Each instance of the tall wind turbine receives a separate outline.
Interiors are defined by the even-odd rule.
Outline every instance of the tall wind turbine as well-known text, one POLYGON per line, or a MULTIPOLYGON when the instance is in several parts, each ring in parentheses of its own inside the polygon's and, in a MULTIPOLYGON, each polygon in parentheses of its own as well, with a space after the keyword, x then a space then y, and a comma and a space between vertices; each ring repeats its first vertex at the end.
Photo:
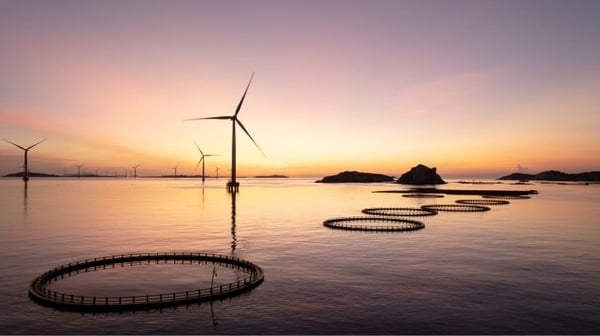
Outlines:
POLYGON ((202 182, 206 181, 205 180, 205 157, 215 156, 217 155, 209 154, 204 154, 203 152, 197 144, 196 145, 196 146, 199 151, 201 155, 201 157, 197 164, 195 169, 197 169, 198 166, 201 162, 202 164, 202 182))
POLYGON ((237 106, 233 115, 229 116, 218 116, 214 117, 196 118, 186 119, 183 121, 201 120, 210 119, 227 120, 231 120, 232 124, 232 144, 231 175, 231 180, 227 184, 228 191, 233 192, 237 192, 239 189, 239 184, 236 179, 237 178, 236 173, 236 124, 238 124, 251 140, 263 155, 266 156, 262 150, 238 118, 241 107, 243 103, 249 87, 253 78, 254 74, 253 72, 241 99, 237 106))
POLYGON ((42 142, 46 140, 47 139, 44 139, 26 148, 16 144, 8 140, 4 139, 3 140, 23 150, 24 151, 24 155, 23 176, 22 178, 25 183, 29 180, 28 159, 28 151, 42 142))
POLYGON ((176 167, 170 168, 174 170, 174 176, 177 177, 177 170, 178 166, 174 166, 176 167))

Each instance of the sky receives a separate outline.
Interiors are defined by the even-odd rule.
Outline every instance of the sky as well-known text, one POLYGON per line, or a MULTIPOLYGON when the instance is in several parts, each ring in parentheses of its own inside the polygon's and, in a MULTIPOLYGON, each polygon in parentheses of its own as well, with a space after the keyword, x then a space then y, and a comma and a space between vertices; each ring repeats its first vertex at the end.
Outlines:
MULTIPOLYGON (((400 175, 419 163, 436 168, 441 176, 494 177, 517 171, 534 173, 552 169, 573 173, 600 169, 600 1, 504 0, 500 1, 306 0, 183 1, 121 0, 56 1, 0 0, 0 137, 25 147, 48 138, 29 152, 30 171, 74 174, 81 163, 83 172, 131 174, 131 166, 139 164, 138 175, 174 174, 200 174, 196 166, 200 157, 196 144, 206 153, 218 155, 206 159, 206 175, 227 175, 231 162, 231 121, 222 120, 182 121, 189 119, 233 114, 252 73, 254 78, 238 117, 266 155, 262 154, 241 129, 237 129, 237 176, 280 174, 291 176, 325 176, 348 170, 400 175)), ((21 170, 23 151, 5 142, 0 142, 0 175, 21 170)))

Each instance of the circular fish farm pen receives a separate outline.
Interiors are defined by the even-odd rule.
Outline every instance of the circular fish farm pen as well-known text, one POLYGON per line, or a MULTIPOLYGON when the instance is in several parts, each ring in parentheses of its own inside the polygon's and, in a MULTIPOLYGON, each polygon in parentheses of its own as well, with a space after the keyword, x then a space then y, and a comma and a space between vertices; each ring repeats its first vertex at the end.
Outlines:
POLYGON ((411 198, 443 198, 444 196, 445 195, 434 194, 416 193, 407 193, 409 194, 405 194, 401 195, 404 197, 411 198))
POLYGON ((435 205, 425 205, 420 208, 437 211, 456 212, 479 212, 488 211, 492 209, 486 206, 476 205, 450 204, 437 204, 435 205))
POLYGON ((371 215, 384 216, 395 216, 399 217, 406 216, 427 216, 436 215, 437 211, 429 209, 417 208, 405 208, 399 207, 401 208, 388 207, 390 208, 366 208, 362 210, 363 213, 371 215))
POLYGON ((532 198, 530 196, 520 195, 482 195, 483 198, 490 199, 507 199, 511 200, 520 199, 528 199, 532 198))
POLYGON ((324 226, 334 229, 360 231, 391 232, 414 231, 422 229, 426 226, 422 222, 413 220, 385 217, 364 216, 362 217, 344 217, 328 219, 323 222, 324 226))
POLYGON ((236 257, 203 253, 147 253, 116 255, 82 260, 60 266, 50 270, 35 278, 31 283, 29 289, 29 294, 31 298, 41 304, 60 309, 76 311, 113 311, 150 309, 215 300, 235 295, 256 287, 264 281, 264 274, 262 269, 256 264, 236 257), (186 291, 144 295, 116 296, 92 296, 76 295, 49 290, 48 286, 51 282, 84 272, 90 272, 105 269, 107 265, 142 265, 152 261, 172 261, 183 264, 192 264, 209 263, 234 268, 242 271, 244 277, 236 281, 204 288, 186 291))
POLYGON ((502 205, 509 204, 510 202, 506 200, 496 199, 462 199, 460 200, 456 200, 455 202, 460 204, 475 205, 484 205, 482 206, 491 205, 502 205))

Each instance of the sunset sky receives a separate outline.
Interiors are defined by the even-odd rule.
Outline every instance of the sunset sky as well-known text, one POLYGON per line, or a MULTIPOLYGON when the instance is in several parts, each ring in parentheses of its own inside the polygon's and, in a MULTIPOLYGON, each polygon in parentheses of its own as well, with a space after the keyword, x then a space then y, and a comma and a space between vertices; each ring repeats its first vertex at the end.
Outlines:
MULTIPOLYGON (((27 147, 44 138, 49 139, 30 151, 30 169, 35 172, 76 173, 75 164, 84 164, 83 171, 122 172, 139 163, 139 175, 172 174, 177 164, 179 174, 199 174, 194 169, 199 157, 195 142, 207 153, 220 155, 207 159, 207 174, 228 173, 231 151, 231 122, 220 120, 182 122, 183 119, 233 114, 252 72, 256 73, 239 117, 266 154, 266 158, 238 128, 238 176, 281 174, 293 176, 327 176, 347 169, 399 175, 419 163, 437 167, 441 176, 498 176, 519 170, 533 172, 555 169, 571 173, 600 169, 600 1, 506 1, 399 1, 304 0, 300 1, 158 1, 144 0, 54 1, 0 0, 0 137, 27 147)), ((0 142, 0 175, 18 171, 22 163, 22 151, 5 142, 0 142)))

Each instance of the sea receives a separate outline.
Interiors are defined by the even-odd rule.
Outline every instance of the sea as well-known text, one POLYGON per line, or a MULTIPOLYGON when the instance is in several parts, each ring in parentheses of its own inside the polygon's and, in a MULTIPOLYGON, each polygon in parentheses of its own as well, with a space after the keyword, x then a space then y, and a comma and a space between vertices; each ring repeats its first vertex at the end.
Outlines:
MULTIPOLYGON (((413 187, 390 183, 362 184, 320 184, 309 178, 242 178, 239 192, 232 194, 225 189, 226 179, 170 178, 66 178, 32 178, 27 184, 16 178, 0 178, 0 334, 595 334, 600 334, 600 184, 534 182, 524 185, 504 182, 461 183, 451 180, 439 189, 538 190, 531 198, 510 199, 508 204, 489 205, 490 211, 476 212, 439 211, 438 215, 406 218, 424 223, 423 229, 404 232, 383 232, 343 230, 323 226, 324 221, 338 217, 375 216, 361 213, 364 208, 419 208, 424 205, 450 205, 459 200, 482 200, 481 195, 446 195, 435 198, 406 197, 401 193, 380 193, 375 191, 404 191, 413 187), (209 253, 243 258, 263 268, 264 282, 250 290, 228 298, 171 307, 111 312, 70 311, 42 305, 29 297, 28 288, 35 277, 58 266, 84 259, 123 254, 156 252, 209 253)), ((149 263, 137 265, 109 267, 66 277, 50 283, 51 289, 66 293, 91 296, 142 295, 192 290, 230 281, 240 275, 223 265, 200 264, 149 263)))

